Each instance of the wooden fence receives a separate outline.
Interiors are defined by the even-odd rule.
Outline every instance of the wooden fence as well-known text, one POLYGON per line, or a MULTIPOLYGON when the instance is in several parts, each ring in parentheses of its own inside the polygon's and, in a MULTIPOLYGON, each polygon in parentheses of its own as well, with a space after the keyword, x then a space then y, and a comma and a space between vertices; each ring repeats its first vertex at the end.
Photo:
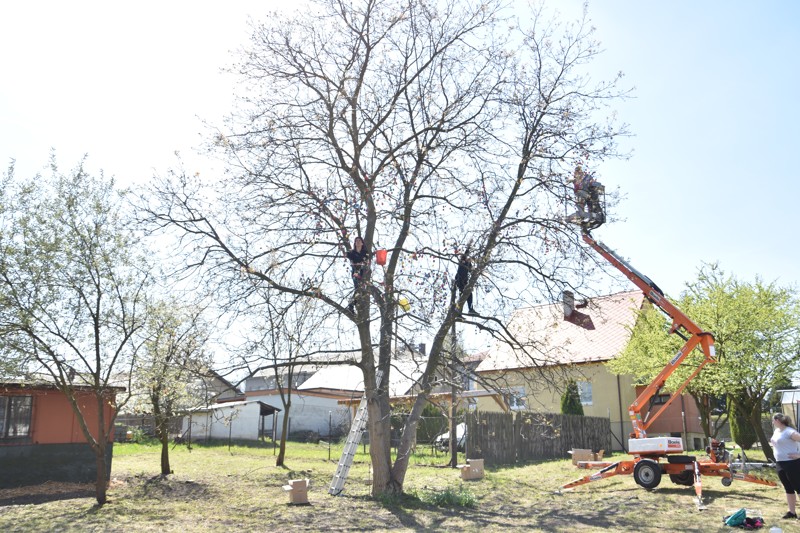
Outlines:
POLYGON ((506 413, 484 412, 477 411, 467 415, 467 436, 466 449, 468 458, 483 458, 486 465, 506 465, 533 460, 544 459, 565 458, 569 457, 567 452, 574 448, 598 449, 611 450, 611 433, 610 422, 607 418, 530 412, 506 413))

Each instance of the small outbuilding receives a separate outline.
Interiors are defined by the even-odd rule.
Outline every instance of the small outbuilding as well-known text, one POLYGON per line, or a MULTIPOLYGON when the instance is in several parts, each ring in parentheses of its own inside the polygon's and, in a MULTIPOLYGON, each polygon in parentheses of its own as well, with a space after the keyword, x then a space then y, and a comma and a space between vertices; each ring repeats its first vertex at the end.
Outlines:
MULTIPOLYGON (((14 382, 0 382, 0 488, 10 488, 42 483, 48 481, 88 483, 96 481, 96 461, 94 453, 81 430, 78 420, 66 395, 53 384, 14 382)), ((94 390, 89 387, 74 386, 75 396, 79 407, 93 434, 97 438, 98 405, 94 390)), ((113 422, 116 393, 126 390, 122 387, 112 387, 108 389, 108 401, 103 401, 104 417, 109 430, 113 422)), ((113 453, 113 430, 109 434, 106 462, 110 475, 113 453)))
POLYGON ((257 440, 260 435, 268 434, 267 427, 271 428, 274 435, 276 415, 281 409, 257 400, 251 401, 234 401, 215 404, 191 410, 184 414, 182 432, 188 440, 197 441, 216 439, 257 440))

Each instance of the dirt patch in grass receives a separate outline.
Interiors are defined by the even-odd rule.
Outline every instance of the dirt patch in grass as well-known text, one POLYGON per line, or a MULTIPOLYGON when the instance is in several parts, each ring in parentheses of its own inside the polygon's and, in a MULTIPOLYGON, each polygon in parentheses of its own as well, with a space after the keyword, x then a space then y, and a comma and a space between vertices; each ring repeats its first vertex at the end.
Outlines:
POLYGON ((8 489, 0 489, 0 506, 17 505, 35 505, 53 501, 80 498, 91 497, 95 497, 95 485, 91 483, 86 484, 82 483, 47 482, 42 484, 8 489))
POLYGON ((143 474, 116 480, 118 490, 125 486, 134 488, 134 497, 153 500, 188 501, 211 499, 214 495, 214 491, 205 483, 199 482, 174 475, 166 476, 147 476, 143 474))

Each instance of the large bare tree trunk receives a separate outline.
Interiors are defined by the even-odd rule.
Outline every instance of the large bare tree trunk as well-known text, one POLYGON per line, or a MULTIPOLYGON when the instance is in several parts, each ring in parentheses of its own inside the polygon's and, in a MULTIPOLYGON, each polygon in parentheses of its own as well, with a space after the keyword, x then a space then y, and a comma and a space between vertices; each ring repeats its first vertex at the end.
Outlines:
POLYGON ((748 417, 755 431, 762 449, 768 461, 773 462, 775 461, 773 450, 768 438, 765 433, 761 421, 761 410, 759 405, 755 405, 748 417))
POLYGON ((391 451, 391 429, 389 417, 388 398, 384 396, 372 398, 368 402, 369 424, 370 446, 370 455, 373 472, 372 495, 377 496, 383 493, 397 493, 402 492, 402 480, 398 486, 392 476, 391 451))

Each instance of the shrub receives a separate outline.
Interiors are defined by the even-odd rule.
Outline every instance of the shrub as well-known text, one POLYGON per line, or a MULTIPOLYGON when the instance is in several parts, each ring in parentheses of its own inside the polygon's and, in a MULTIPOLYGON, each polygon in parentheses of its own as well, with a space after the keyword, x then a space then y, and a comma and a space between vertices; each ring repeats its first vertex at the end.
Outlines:
POLYGON ((469 489, 462 484, 455 488, 448 487, 443 490, 421 490, 416 492, 416 496, 424 503, 440 507, 474 507, 476 503, 476 497, 469 489))
POLYGON ((583 416, 584 414, 583 408, 580 399, 580 394, 576 383, 574 380, 570 380, 564 393, 561 398, 561 414, 578 415, 583 416))

